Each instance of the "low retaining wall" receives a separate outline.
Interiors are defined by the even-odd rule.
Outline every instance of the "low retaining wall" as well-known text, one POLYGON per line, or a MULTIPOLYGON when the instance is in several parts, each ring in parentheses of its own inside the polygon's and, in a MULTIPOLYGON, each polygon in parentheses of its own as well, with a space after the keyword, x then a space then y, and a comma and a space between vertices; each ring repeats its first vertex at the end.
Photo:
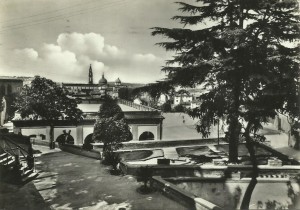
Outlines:
MULTIPOLYGON (((193 139, 173 140, 155 140, 141 141, 137 141, 123 142, 123 148, 121 149, 139 149, 152 148, 171 147, 181 146, 196 145, 208 145, 215 144, 219 143, 217 138, 213 138, 211 139, 193 139)), ((103 147, 103 143, 93 143, 94 148, 101 148, 103 147)), ((227 143, 222 139, 224 138, 219 138, 220 143, 227 143)))
MULTIPOLYGON (((50 147, 49 146, 50 141, 48 140, 43 140, 35 139, 33 140, 32 141, 33 146, 34 145, 38 145, 50 147)), ((56 141, 55 143, 55 147, 58 148, 59 146, 59 145, 56 141)))
POLYGON ((284 161, 289 161, 294 165, 300 165, 299 161, 296 160, 284 154, 283 154, 280 152, 267 145, 260 143, 255 143, 257 144, 264 149, 270 152, 275 156, 284 161))
POLYGON ((165 180, 158 176, 153 176, 150 182, 151 186, 152 187, 160 191, 166 196, 172 199, 189 208, 189 209, 198 210, 219 210, 222 209, 218 206, 208 201, 201 198, 197 197, 193 194, 185 191, 179 188, 175 185, 165 180))
POLYGON ((101 155, 99 151, 93 150, 90 151, 84 150, 80 147, 82 146, 72 145, 60 145, 59 147, 62 151, 69 152, 73 154, 79 155, 91 158, 100 160, 101 159, 101 155))
MULTIPOLYGON (((244 178, 239 180, 235 179, 219 179, 217 178, 213 179, 193 178, 185 177, 184 179, 180 177, 174 177, 172 178, 164 178, 164 180, 173 184, 178 188, 210 202, 225 209, 239 209, 246 191, 252 178, 244 178)), ((266 209, 266 202, 275 200, 279 203, 283 204, 287 204, 290 200, 288 192, 291 188, 296 195, 300 194, 299 193, 299 185, 296 180, 290 179, 290 177, 283 178, 258 178, 257 183, 252 194, 250 202, 250 209, 262 209, 266 209), (263 206, 260 208, 258 207, 258 203, 262 203, 263 206)))
MULTIPOLYGON (((231 165, 223 166, 205 165, 201 166, 197 165, 149 165, 153 171, 153 176, 170 177, 196 177, 209 178, 213 177, 218 178, 225 177, 227 178, 234 177, 239 179, 245 177, 251 177, 252 169, 252 165, 231 165)), ((275 175, 279 176, 284 175, 289 175, 293 176, 300 173, 300 166, 292 166, 288 165, 284 166, 271 166, 261 165, 258 166, 260 175, 275 175)), ((138 175, 138 171, 142 166, 146 166, 148 164, 132 164, 125 162, 120 162, 120 168, 124 174, 128 174, 136 176, 138 175)))

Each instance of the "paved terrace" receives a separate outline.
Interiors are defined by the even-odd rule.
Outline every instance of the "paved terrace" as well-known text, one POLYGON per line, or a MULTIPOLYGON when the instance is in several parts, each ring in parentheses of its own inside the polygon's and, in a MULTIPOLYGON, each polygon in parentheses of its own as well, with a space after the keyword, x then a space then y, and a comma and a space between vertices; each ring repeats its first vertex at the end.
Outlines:
POLYGON ((176 202, 169 199, 158 192, 154 192, 146 195, 142 195, 136 191, 142 184, 137 182, 132 176, 112 176, 109 172, 110 167, 100 164, 98 160, 91 159, 60 151, 59 149, 50 151, 45 147, 34 145, 34 149, 38 150, 42 152, 37 159, 36 167, 40 174, 37 179, 21 188, 9 185, 0 186, 0 209, 21 209, 25 210, 40 209, 60 209, 105 210, 131 209, 132 210, 188 210, 176 202))

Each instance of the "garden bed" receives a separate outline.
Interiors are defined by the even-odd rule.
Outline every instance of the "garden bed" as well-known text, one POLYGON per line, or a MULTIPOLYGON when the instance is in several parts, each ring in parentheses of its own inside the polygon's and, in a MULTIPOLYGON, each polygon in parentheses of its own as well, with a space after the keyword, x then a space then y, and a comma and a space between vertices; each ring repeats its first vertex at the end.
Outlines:
POLYGON ((162 157, 165 155, 161 149, 156 149, 150 150, 150 149, 148 150, 121 150, 116 152, 123 161, 143 161, 148 160, 153 158, 162 157))

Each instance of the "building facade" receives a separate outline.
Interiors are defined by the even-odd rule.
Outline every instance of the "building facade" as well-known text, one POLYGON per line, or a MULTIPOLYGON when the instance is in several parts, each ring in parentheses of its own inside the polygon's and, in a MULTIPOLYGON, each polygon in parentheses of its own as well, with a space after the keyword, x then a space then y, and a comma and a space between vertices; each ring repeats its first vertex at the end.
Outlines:
POLYGON ((119 96, 119 90, 122 88, 126 88, 127 86, 122 84, 121 80, 118 78, 113 82, 108 82, 103 72, 102 77, 98 82, 99 83, 94 83, 93 78, 93 72, 91 64, 88 71, 88 83, 82 84, 84 83, 62 83, 62 86, 68 90, 71 95, 77 98, 82 100, 95 99, 101 99, 104 95, 108 94, 114 98, 118 98, 119 96))
MULTIPOLYGON (((163 117, 159 111, 149 107, 138 105, 128 101, 119 100, 118 103, 125 115, 125 119, 129 126, 133 137, 132 141, 157 140, 162 140, 162 129, 163 117)), ((69 133, 71 141, 70 144, 82 145, 88 139, 92 138, 94 127, 97 117, 97 113, 101 104, 94 102, 96 103, 80 104, 77 107, 83 111, 83 118, 78 124, 67 120, 57 120, 52 122, 54 125, 54 140, 56 141, 63 136, 65 132, 69 133)), ((34 140, 49 141, 50 137, 50 122, 45 120, 13 120, 14 128, 14 133, 29 136, 34 140)))
MULTIPOLYGON (((94 84, 92 67, 90 66, 88 73, 88 81, 86 84, 70 83, 63 83, 62 86, 68 90, 70 95, 80 101, 77 107, 83 111, 83 118, 78 124, 67 120, 56 120, 51 122, 54 127, 54 140, 57 141, 68 133, 70 144, 82 145, 86 141, 92 138, 95 123, 97 119, 97 114, 101 105, 103 96, 108 95, 112 96, 114 98, 118 98, 118 90, 124 86, 118 77, 113 83, 109 83, 103 73, 102 77, 97 84, 94 84)), ((160 111, 146 106, 134 104, 133 102, 118 99, 118 103, 125 115, 125 119, 129 126, 133 137, 132 141, 157 140, 162 140, 162 129, 163 117, 160 111)), ((50 141, 50 122, 45 120, 25 120, 20 118, 16 118, 12 121, 14 125, 14 133, 29 136, 33 139, 47 142, 50 141)))
POLYGON ((12 105, 9 99, 10 99, 15 96, 12 95, 22 92, 21 91, 23 86, 28 84, 32 81, 33 77, 18 77, 12 76, 14 77, 8 76, 0 76, 0 101, 2 104, 2 110, 0 113, 0 126, 2 126, 9 118, 9 114, 11 106, 12 105))

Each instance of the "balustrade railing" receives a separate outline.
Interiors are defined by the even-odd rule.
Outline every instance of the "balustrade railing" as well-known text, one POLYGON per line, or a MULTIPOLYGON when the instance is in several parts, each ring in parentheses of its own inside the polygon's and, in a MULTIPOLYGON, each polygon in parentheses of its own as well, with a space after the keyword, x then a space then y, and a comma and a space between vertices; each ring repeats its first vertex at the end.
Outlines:
POLYGON ((133 102, 122 99, 118 99, 118 102, 121 104, 137 109, 141 111, 155 111, 159 112, 160 110, 147 106, 133 103, 133 102))

